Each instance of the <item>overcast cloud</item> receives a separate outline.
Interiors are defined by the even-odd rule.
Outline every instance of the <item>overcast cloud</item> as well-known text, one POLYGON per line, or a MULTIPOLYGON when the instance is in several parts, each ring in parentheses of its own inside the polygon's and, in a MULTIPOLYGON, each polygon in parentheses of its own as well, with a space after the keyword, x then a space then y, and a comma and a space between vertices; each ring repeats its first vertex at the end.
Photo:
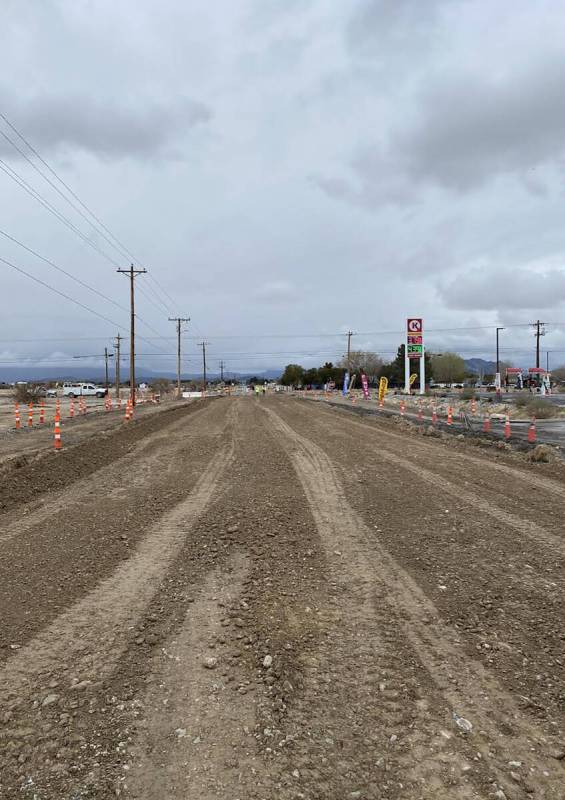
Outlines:
MULTIPOLYGON (((208 340, 212 370, 221 358, 234 370, 256 370, 293 361, 314 364, 340 356, 348 328, 359 334, 354 345, 393 355, 408 315, 424 316, 429 347, 492 357, 494 334, 488 326, 505 325, 506 357, 527 366, 534 354, 531 330, 509 326, 541 318, 550 323, 544 342, 556 361, 565 362, 564 224, 565 107, 563 103, 565 6, 558 0, 348 0, 239 0, 215 4, 200 0, 78 2, 74 0, 8 0, 3 8, 0 109, 163 287, 163 293, 148 275, 138 278, 141 345, 148 366, 174 367, 174 329, 167 316, 191 317, 186 336, 187 370, 199 368, 197 341, 208 340)), ((120 324, 127 335, 127 283, 115 265, 127 266, 132 256, 115 249, 42 179, 4 137, 0 136, 1 229, 123 306, 118 309, 0 235, 0 255, 111 320, 100 320, 2 263, 0 361, 59 361, 90 354, 94 364, 120 324), (65 215, 106 258, 69 230, 5 173, 11 168, 65 215)), ((27 152, 12 130, 0 120, 0 130, 27 152)))

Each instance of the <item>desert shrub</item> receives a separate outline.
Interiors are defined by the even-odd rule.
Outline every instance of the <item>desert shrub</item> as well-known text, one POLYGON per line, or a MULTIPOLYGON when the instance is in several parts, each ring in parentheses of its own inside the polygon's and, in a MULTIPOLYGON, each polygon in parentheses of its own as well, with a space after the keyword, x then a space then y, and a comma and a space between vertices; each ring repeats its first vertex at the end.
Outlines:
POLYGON ((476 397, 476 393, 474 389, 470 387, 467 387, 462 390, 461 395, 461 399, 464 400, 471 400, 475 398, 476 397))
POLYGON ((545 419, 550 418, 556 415, 556 408, 551 402, 544 398, 539 396, 521 396, 515 400, 515 404, 518 408, 522 408, 530 416, 534 416, 539 419, 545 419))
POLYGON ((15 385, 14 394, 14 398, 16 402, 21 403, 37 402, 40 398, 40 394, 39 387, 28 384, 15 385))

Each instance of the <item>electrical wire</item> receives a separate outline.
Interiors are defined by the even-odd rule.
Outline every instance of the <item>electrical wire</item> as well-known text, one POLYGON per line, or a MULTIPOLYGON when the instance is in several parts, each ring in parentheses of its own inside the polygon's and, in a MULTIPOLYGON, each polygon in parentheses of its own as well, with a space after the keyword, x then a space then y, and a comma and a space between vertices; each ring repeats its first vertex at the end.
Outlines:
MULTIPOLYGON (((5 115, 0 112, 0 117, 28 148, 53 176, 89 215, 91 219, 56 186, 53 182, 6 133, 0 130, 0 133, 31 166, 92 228, 98 234, 123 257, 130 258, 141 266, 144 266, 123 243, 81 199, 74 191, 58 174, 41 155, 38 151, 5 115)), ((170 301, 174 306, 174 302, 155 277, 150 275, 151 280, 170 301)), ((155 295, 168 315, 170 308, 162 300, 154 289, 155 295)), ((112 262, 117 266, 116 262, 112 262)))

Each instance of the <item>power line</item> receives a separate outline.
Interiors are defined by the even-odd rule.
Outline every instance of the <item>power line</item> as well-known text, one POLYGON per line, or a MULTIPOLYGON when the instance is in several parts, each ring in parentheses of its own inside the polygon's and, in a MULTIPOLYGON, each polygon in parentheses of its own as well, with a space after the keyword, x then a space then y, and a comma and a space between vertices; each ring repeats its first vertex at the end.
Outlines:
MULTIPOLYGON (((0 112, 0 117, 49 171, 66 190, 95 221, 96 225, 60 189, 6 133, 0 130, 0 133, 31 166, 90 226, 97 233, 122 256, 131 258, 138 263, 139 262, 120 240, 78 196, 48 163, 37 150, 5 115, 0 112)), ((107 259, 115 267, 119 267, 118 263, 92 242, 66 217, 47 201, 16 172, 4 162, 0 160, 5 172, 30 194, 88 244, 107 259)), ((165 309, 165 313, 169 313, 169 309, 154 290, 154 294, 165 309)), ((160 287, 162 292, 167 294, 154 277, 153 282, 160 287)))
POLYGON ((4 231, 0 229, 0 234, 12 242, 16 244, 28 252, 46 263, 83 287, 96 294, 103 299, 112 304, 121 310, 127 312, 128 310, 114 300, 75 276, 64 269, 51 260, 45 257, 4 231))
POLYGON ((0 256, 0 261, 20 273, 24 275, 30 279, 69 301, 109 323, 118 328, 124 330, 123 326, 122 326, 70 296, 54 287, 46 282, 36 277, 9 261, 1 257, 0 256))

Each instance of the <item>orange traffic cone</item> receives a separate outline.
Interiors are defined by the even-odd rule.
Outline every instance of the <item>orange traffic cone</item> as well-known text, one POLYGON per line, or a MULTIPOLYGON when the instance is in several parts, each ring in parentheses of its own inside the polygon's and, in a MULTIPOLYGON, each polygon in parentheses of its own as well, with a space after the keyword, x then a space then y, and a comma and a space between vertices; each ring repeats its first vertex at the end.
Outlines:
POLYGON ((433 406, 432 409, 432 424, 435 425, 437 424, 437 412, 435 406, 433 406))
POLYGON ((69 411, 69 416, 72 420, 74 418, 75 412, 74 398, 70 398, 69 411))
POLYGON ((471 412, 474 416, 476 413, 477 407, 475 399, 473 398, 471 401, 471 412))
POLYGON ((450 406, 448 407, 447 420, 447 425, 451 426, 452 424, 452 407, 450 406))
POLYGON ((405 404, 404 400, 401 400, 400 403, 400 415, 403 416, 404 416, 405 410, 405 404))
POLYGON ((56 415, 54 423, 54 449, 59 451, 62 447, 61 434, 60 420, 58 416, 56 415))
POLYGON ((536 421, 535 417, 533 417, 530 425, 528 431, 528 442, 532 444, 536 442, 536 421))
POLYGON ((483 432, 487 433, 491 431, 491 423, 490 416, 489 416, 485 414, 483 424, 483 432))
POLYGON ((511 429, 509 415, 506 415, 504 429, 504 438, 508 440, 511 436, 511 429))
POLYGON ((39 421, 40 425, 45 423, 45 407, 43 399, 40 404, 40 412, 39 421))
POLYGON ((21 427, 20 415, 19 410, 19 404, 15 402, 15 427, 18 431, 21 427))
POLYGON ((125 416, 125 421, 128 422, 130 421, 130 401, 129 399, 126 403, 125 416))
POLYGON ((33 404, 34 403, 30 402, 28 408, 28 427, 33 427, 33 404))

